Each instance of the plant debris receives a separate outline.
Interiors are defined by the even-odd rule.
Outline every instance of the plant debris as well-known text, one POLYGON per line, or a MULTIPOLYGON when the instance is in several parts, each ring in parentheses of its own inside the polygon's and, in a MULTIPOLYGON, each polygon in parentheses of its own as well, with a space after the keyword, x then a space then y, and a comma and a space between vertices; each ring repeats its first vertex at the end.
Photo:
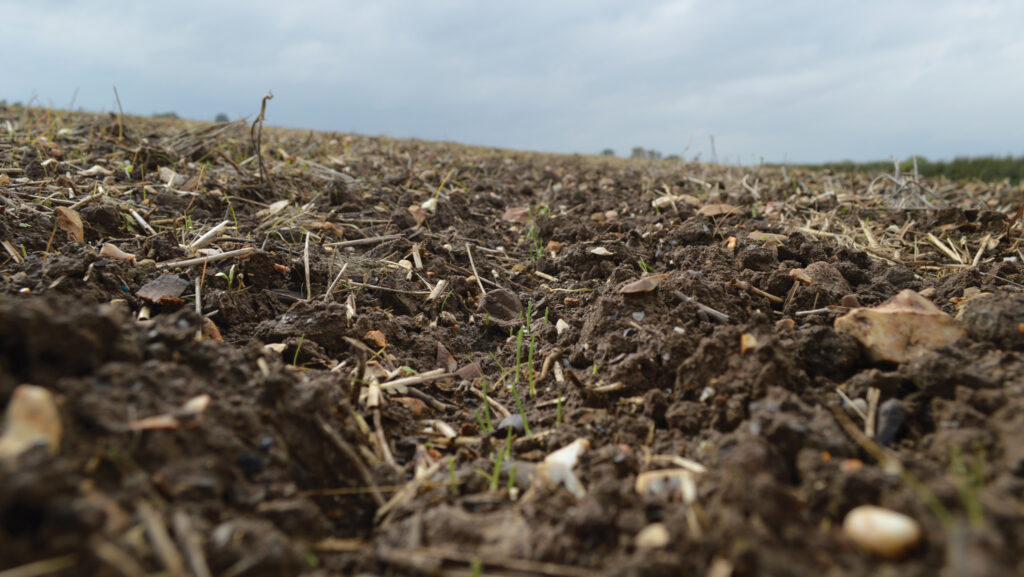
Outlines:
POLYGON ((253 122, 209 123, 0 106, 0 406, 5 407, 0 494, 0 572, 65 575, 549 575, 859 575, 1020 574, 1020 480, 1024 472, 1024 275, 1020 187, 1014 183, 955 182, 899 172, 881 175, 519 152, 449 144, 274 128, 269 97, 253 101, 253 122), (866 502, 900 511, 914 522, 882 546, 860 543, 848 531, 866 502), (27 382, 40 388, 41 409, 21 418, 27 382))

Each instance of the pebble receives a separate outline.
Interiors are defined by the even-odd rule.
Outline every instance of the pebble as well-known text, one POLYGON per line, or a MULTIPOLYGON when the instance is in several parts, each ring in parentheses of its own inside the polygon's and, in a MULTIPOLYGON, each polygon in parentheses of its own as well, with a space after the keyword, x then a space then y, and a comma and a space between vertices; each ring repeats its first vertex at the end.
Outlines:
POLYGON ((852 509, 845 517, 842 527, 845 534, 862 548, 869 552, 886 559, 897 559, 902 557, 922 540, 922 530, 917 521, 910 517, 901 513, 873 505, 864 505, 852 509))

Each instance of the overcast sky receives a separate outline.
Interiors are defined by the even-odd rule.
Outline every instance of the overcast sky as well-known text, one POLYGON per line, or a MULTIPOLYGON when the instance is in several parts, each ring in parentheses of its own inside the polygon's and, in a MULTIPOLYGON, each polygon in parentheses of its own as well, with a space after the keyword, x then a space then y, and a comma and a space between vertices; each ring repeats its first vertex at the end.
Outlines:
POLYGON ((538 2, 445 0, 321 1, 0 1, 0 99, 91 110, 115 110, 112 86, 116 85, 126 112, 141 114, 173 111, 184 117, 211 119, 218 113, 254 118, 262 96, 271 89, 276 98, 268 104, 267 124, 452 141, 531 150, 596 153, 608 147, 625 156, 634 145, 708 160, 713 134, 719 160, 738 163, 884 159, 920 153, 935 160, 959 155, 1024 154, 1024 2, 1014 1, 725 1, 547 0, 538 2))

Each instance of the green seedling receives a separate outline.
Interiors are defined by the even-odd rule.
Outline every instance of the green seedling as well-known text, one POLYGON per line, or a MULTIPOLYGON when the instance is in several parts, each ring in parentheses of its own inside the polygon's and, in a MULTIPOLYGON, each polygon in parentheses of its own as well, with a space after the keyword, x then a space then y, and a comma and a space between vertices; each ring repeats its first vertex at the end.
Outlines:
POLYGON ((560 391, 557 398, 556 411, 556 428, 562 426, 563 416, 563 404, 562 395, 560 391))
POLYGON ((643 258, 638 259, 638 265, 640 269, 643 274, 648 274, 651 270, 650 266, 645 262, 643 258))
POLYGON ((449 457, 449 465, 450 489, 451 493, 455 495, 459 495, 459 491, 456 473, 456 468, 454 455, 453 457, 449 457))
POLYGON ((484 423, 486 426, 483 430, 490 433, 493 429, 489 405, 489 401, 487 389, 487 382, 485 378, 482 382, 482 391, 484 403, 483 414, 484 412, 484 423))
POLYGON ((518 387, 514 386, 512 389, 515 402, 519 413, 522 418, 524 431, 526 436, 530 436, 531 432, 522 402, 519 394, 518 393, 518 387))
POLYGON ((954 446, 951 451, 950 468, 955 477, 958 491, 966 512, 969 524, 976 529, 984 525, 984 508, 980 496, 980 492, 984 485, 983 458, 971 459, 972 463, 966 463, 960 446, 954 446))
POLYGON ((304 334, 300 336, 300 337, 293 359, 292 365, 297 366, 299 356, 304 340, 304 334))
POLYGON ((231 290, 236 280, 238 281, 238 288, 240 289, 244 288, 243 281, 244 274, 239 272, 236 273, 236 265, 232 263, 227 273, 219 272, 214 276, 226 280, 228 290, 231 290))

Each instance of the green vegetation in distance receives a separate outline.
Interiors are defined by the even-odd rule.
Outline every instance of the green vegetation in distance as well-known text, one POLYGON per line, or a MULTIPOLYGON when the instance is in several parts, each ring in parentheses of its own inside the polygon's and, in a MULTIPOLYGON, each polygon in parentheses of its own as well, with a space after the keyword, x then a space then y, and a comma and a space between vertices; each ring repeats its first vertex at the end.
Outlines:
MULTIPOLYGON (((1024 181, 1024 156, 1018 157, 1008 155, 1004 157, 989 156, 973 157, 958 157, 950 161, 930 161, 920 156, 916 156, 918 173, 925 178, 945 177, 951 180, 968 180, 975 179, 987 182, 996 182, 1006 179, 1016 182, 1024 181)), ((872 174, 891 172, 894 168, 893 161, 853 162, 852 160, 804 166, 813 170, 829 170, 845 172, 861 172, 872 174)), ((914 169, 914 156, 900 162, 900 173, 911 174, 914 169)))

